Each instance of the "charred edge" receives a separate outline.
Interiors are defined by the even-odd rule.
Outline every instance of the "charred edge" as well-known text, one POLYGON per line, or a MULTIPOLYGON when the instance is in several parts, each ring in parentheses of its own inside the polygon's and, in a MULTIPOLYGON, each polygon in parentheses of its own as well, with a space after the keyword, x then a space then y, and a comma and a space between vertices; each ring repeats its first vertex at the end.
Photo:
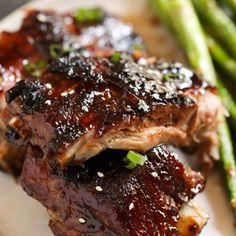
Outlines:
POLYGON ((15 98, 21 95, 22 91, 26 88, 27 84, 27 82, 22 80, 23 81, 18 82, 13 88, 6 92, 5 97, 6 101, 8 104, 12 102, 15 98))
POLYGON ((7 132, 6 130, 5 136, 8 141, 13 144, 22 145, 23 145, 23 139, 16 129, 13 127, 8 125, 7 128, 7 132))

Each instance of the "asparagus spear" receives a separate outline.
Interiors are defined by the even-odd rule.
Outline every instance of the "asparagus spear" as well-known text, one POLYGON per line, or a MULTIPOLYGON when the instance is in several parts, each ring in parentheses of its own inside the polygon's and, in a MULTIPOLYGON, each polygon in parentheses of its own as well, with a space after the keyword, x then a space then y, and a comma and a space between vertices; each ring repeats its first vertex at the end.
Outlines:
MULTIPOLYGON (((159 17, 164 21, 175 34, 179 40, 188 58, 190 63, 195 69, 200 70, 205 78, 209 78, 207 79, 214 84, 218 84, 222 95, 223 88, 217 82, 217 78, 207 47, 206 41, 199 21, 195 13, 193 6, 189 0, 151 0, 154 8, 159 17)), ((235 205, 236 199, 236 183, 235 176, 231 174, 235 171, 236 164, 233 151, 231 138, 225 118, 224 118, 223 123, 219 130, 220 142, 221 160, 223 164, 225 171, 227 182, 227 186, 230 193, 230 197, 235 218, 236 218, 236 209, 235 205)))
POLYGON ((229 56, 224 50, 212 37, 208 36, 207 39, 207 44, 213 59, 219 68, 221 68, 223 72, 229 76, 232 80, 236 82, 236 61, 229 56))
MULTIPOLYGON (((207 40, 208 46, 214 61, 217 63, 218 67, 222 69, 225 74, 229 76, 232 80, 236 82, 236 62, 228 55, 226 53, 216 42, 215 40, 210 37, 207 37, 207 40)), ((217 86, 219 90, 223 102, 229 111, 233 126, 235 131, 236 131, 236 104, 233 97, 231 95, 228 91, 224 86, 222 82, 218 79, 217 82, 217 86)))
POLYGON ((236 1, 234 0, 220 0, 222 3, 229 7, 229 8, 235 16, 236 14, 236 1))
POLYGON ((225 13, 214 0, 192 0, 193 3, 202 21, 206 26, 213 36, 219 40, 224 46, 232 56, 235 60, 236 58, 236 27, 233 22, 225 13))
MULTIPOLYGON (((219 68, 221 68, 225 74, 227 74, 235 83, 236 81, 236 62, 225 52, 221 46, 217 44, 217 43, 214 39, 209 36, 207 38, 207 43, 213 59, 217 64, 219 68)), ((228 91, 224 86, 222 82, 218 79, 217 80, 217 86, 219 90, 222 99, 225 105, 230 112, 231 118, 233 122, 233 125, 236 131, 236 104, 233 97, 231 95, 228 91)))
POLYGON ((222 82, 218 79, 217 82, 217 86, 221 97, 224 104, 230 112, 230 117, 232 121, 232 125, 233 125, 235 132, 236 130, 236 105, 234 100, 229 92, 224 86, 222 82))
POLYGON ((221 149, 220 148, 221 156, 221 160, 223 167, 224 171, 226 174, 226 179, 229 191, 231 201, 231 205, 233 210, 234 218, 235 223, 236 223, 235 218, 236 220, 236 168, 235 161, 233 158, 229 158, 231 157, 233 152, 231 138, 229 128, 226 122, 224 122, 219 126, 221 149))
POLYGON ((214 78, 216 77, 212 62, 203 36, 203 32, 199 22, 192 5, 190 0, 186 0, 151 0, 151 2, 160 17, 173 32, 176 36, 178 38, 179 42, 186 53, 190 63, 200 74, 204 75, 207 81, 213 84, 215 83, 214 78))

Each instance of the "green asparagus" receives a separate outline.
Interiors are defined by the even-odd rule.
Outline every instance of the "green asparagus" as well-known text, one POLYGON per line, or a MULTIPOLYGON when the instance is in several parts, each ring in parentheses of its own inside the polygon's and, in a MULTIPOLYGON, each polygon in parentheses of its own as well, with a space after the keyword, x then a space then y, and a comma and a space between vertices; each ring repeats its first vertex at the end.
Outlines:
MULTIPOLYGON (((203 31, 197 16, 195 12, 192 4, 190 0, 151 0, 153 6, 155 10, 158 15, 166 24, 172 31, 176 35, 186 54, 192 67, 202 72, 202 75, 206 78, 212 83, 218 85, 220 90, 221 95, 222 95, 223 88, 220 83, 217 83, 217 78, 209 52, 207 48, 207 44, 204 36, 203 31)), ((225 118, 223 118, 223 123, 219 130, 220 142, 221 160, 223 164, 225 171, 227 181, 227 185, 230 193, 230 197, 233 208, 235 219, 236 217, 236 209, 235 205, 236 199, 236 183, 234 175, 232 175, 235 169, 236 165, 233 151, 231 138, 225 118), (227 147, 227 151, 225 150, 227 147)))
MULTIPOLYGON (((217 43, 214 39, 208 36, 207 39, 208 46, 211 53, 213 59, 219 68, 228 76, 232 79, 232 81, 236 82, 236 63, 217 43)), ((221 97, 224 104, 227 108, 230 113, 230 118, 231 118, 234 129, 236 132, 236 104, 234 99, 232 96, 224 86, 222 82, 218 79, 217 80, 217 86, 219 90, 220 94, 221 97)))
POLYGON ((213 38, 208 36, 207 39, 207 41, 208 47, 211 53, 212 57, 214 61, 221 70, 227 75, 235 82, 236 82, 236 61, 229 56, 224 50, 213 38))
POLYGON ((226 122, 225 122, 220 125, 219 131, 221 135, 218 137, 220 137, 221 149, 220 147, 221 156, 221 160, 224 170, 226 174, 226 179, 229 191, 234 217, 235 220, 236 218, 236 168, 235 161, 233 158, 229 158, 232 156, 233 151, 232 146, 232 142, 230 142, 231 137, 230 133, 229 128, 226 122))
POLYGON ((236 1, 234 0, 220 0, 222 3, 229 7, 229 8, 236 17, 236 1))
POLYGON ((227 108, 230 113, 230 117, 232 121, 232 125, 233 125, 235 132, 236 130, 236 106, 235 102, 233 98, 226 88, 224 86, 222 82, 218 79, 217 82, 217 86, 221 97, 224 104, 227 108))
POLYGON ((216 82, 212 79, 216 77, 212 62, 203 36, 203 32, 199 22, 192 5, 189 0, 173 0, 169 1, 163 0, 151 0, 152 4, 156 10, 159 16, 173 32, 175 34, 184 50, 186 53, 190 63, 199 73, 204 75, 206 80, 211 83, 216 82), (198 34, 194 32, 199 32, 198 34))
POLYGON ((192 0, 193 3, 203 23, 207 28, 210 33, 217 39, 218 39, 228 52, 235 60, 236 58, 236 27, 233 22, 218 5, 215 1, 216 0, 192 0))

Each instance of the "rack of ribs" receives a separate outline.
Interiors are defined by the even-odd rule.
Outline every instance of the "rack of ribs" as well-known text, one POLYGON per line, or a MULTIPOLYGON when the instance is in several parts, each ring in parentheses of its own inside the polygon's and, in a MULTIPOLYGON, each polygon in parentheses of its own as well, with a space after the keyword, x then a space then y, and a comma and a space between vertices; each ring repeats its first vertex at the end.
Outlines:
MULTIPOLYGON (((174 153, 163 143, 185 148, 200 147, 201 155, 215 157, 214 151, 217 146, 217 127, 224 110, 217 96, 217 90, 206 82, 191 70, 176 62, 170 62, 145 57, 145 52, 133 53, 132 48, 135 44, 143 45, 142 39, 134 33, 130 26, 104 12, 102 18, 97 22, 78 23, 72 14, 60 15, 54 12, 30 11, 24 20, 21 29, 14 33, 3 32, 0 37, 0 75, 2 79, 1 108, 1 128, 11 146, 23 152, 19 161, 19 173, 23 163, 23 170, 21 176, 21 185, 28 194, 39 201, 47 208, 51 218, 50 227, 56 236, 103 235, 151 235, 179 235, 183 236, 198 235, 208 218, 198 209, 188 204, 193 197, 204 189, 205 179, 201 174, 183 166, 174 153), (133 150, 145 156, 148 161, 132 170, 127 169, 123 160, 128 150, 133 150), (45 64, 39 71, 35 71, 28 67, 41 61, 45 64), (52 44, 64 49, 55 56, 51 52, 52 44), (25 161, 24 154, 27 149, 25 161)), ((2 158, 2 166, 8 164, 17 163, 14 154, 10 159, 2 158)))

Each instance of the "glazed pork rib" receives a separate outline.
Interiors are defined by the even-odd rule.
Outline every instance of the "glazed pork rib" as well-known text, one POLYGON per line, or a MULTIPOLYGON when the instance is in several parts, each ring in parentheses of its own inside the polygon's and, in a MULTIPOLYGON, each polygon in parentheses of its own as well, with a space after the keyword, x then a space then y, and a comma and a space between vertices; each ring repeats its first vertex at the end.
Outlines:
POLYGON ((61 14, 50 11, 43 11, 33 10, 29 11, 24 19, 19 30, 15 32, 1 32, 0 35, 0 130, 0 165, 4 170, 11 171, 15 174, 19 173, 23 162, 24 154, 24 150, 10 144, 4 140, 4 134, 7 125, 11 118, 5 110, 6 105, 5 100, 5 92, 9 89, 14 86, 17 81, 27 78, 28 79, 34 78, 39 76, 45 65, 55 57, 52 48, 60 55, 67 53, 73 48, 73 52, 82 54, 88 56, 95 54, 101 55, 110 53, 114 50, 119 51, 132 51, 135 45, 144 45, 141 37, 134 33, 133 28, 129 25, 112 16, 100 9, 90 9, 90 11, 96 10, 101 14, 100 18, 93 21, 84 20, 79 23, 75 17, 75 13, 69 13, 61 14))
POLYGON ((154 61, 150 63, 142 57, 137 63, 129 55, 124 55, 118 60, 114 56, 108 57, 62 57, 50 64, 42 76, 37 80, 23 80, 5 94, 11 116, 17 118, 8 128, 7 137, 12 143, 23 144, 30 143, 41 148, 45 153, 52 151, 62 166, 72 159, 81 163, 107 148, 145 152, 160 143, 166 143, 181 147, 199 145, 207 145, 212 146, 216 145, 216 131, 218 123, 217 117, 222 111, 222 107, 216 95, 215 89, 208 85, 190 70, 177 63, 168 63, 164 61, 154 61))
MULTIPOLYGON (((59 50, 58 55, 67 54, 72 48, 74 53, 78 53, 89 56, 93 54, 105 54, 114 51, 128 51, 132 52, 133 48, 138 45, 144 48, 142 38, 136 34, 131 26, 121 21, 117 18, 101 10, 102 17, 92 22, 84 20, 83 22, 77 22, 73 13, 60 14, 50 11, 43 11, 31 10, 24 19, 19 31, 13 32, 0 32, 0 65, 1 91, 6 91, 18 81, 26 77, 32 76, 36 76, 32 71, 33 68, 28 68, 27 63, 33 63, 42 60, 46 63, 52 60, 56 56, 54 51, 59 50)), ((1 109, 5 106, 2 104, 1 109)))
MULTIPOLYGON (((139 166, 132 170, 126 168, 125 164, 122 160, 126 153, 126 151, 108 150, 89 160, 82 167, 71 162, 64 170, 49 153, 46 158, 43 152, 37 147, 29 147, 23 169, 21 179, 21 184, 26 192, 31 196, 39 201, 47 208, 51 218, 50 226, 56 236, 105 235, 129 235, 133 236, 176 235, 197 235, 206 222, 207 219, 205 215, 198 213, 198 217, 192 218, 186 213, 180 213, 181 208, 192 199, 195 195, 203 190, 205 184, 205 180, 202 175, 184 167, 180 162, 175 154, 168 149, 165 145, 160 145, 146 153, 147 161, 143 166, 139 166), (183 215, 180 221, 180 214, 183 215)), ((194 215, 191 211, 190 215, 194 215)))
POLYGON ((142 45, 142 39, 134 33, 130 26, 105 13, 99 21, 78 23, 72 14, 61 15, 51 12, 31 11, 25 19, 20 30, 14 33, 2 32, 0 40, 0 75, 2 79, 2 94, 11 87, 5 96, 9 107, 5 110, 5 103, 1 102, 2 130, 7 129, 7 138, 14 144, 27 146, 28 150, 21 179, 21 184, 27 193, 41 202, 48 210, 51 217, 50 226, 56 236, 103 235, 154 235, 159 234, 188 236, 198 234, 208 219, 202 212, 186 203, 204 189, 205 181, 202 175, 185 168, 165 146, 161 145, 149 151, 153 147, 162 142, 166 142, 181 146, 190 146, 198 144, 214 143, 215 132, 217 125, 215 118, 221 111, 221 105, 215 95, 215 89, 206 84, 192 72, 177 63, 160 62, 142 58, 133 58, 127 55, 113 52, 120 51, 131 52, 134 45, 142 45), (127 169, 122 159, 126 151, 103 150, 108 148, 117 149, 131 149, 145 153, 148 159, 147 163, 132 170, 127 169), (57 60, 51 53, 51 48, 53 44, 62 49, 57 60), (49 64, 41 76, 42 68, 38 71, 30 67, 44 61, 44 65, 49 64), (212 101, 209 110, 206 101, 212 101), (83 168, 75 162, 84 163, 83 168))

